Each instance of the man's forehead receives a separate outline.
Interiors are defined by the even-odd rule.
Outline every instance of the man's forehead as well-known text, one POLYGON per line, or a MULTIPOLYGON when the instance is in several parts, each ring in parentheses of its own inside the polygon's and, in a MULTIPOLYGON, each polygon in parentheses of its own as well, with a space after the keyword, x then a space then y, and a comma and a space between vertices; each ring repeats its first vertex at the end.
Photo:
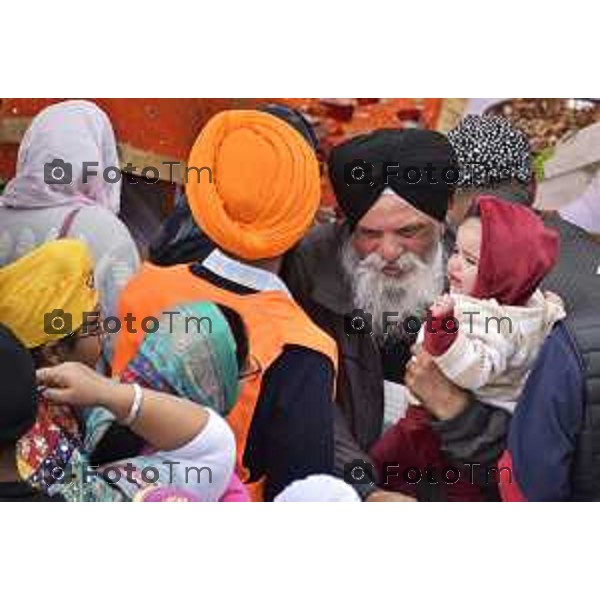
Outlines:
POLYGON ((424 223, 436 223, 435 219, 418 210, 409 202, 387 187, 381 195, 370 209, 359 222, 359 226, 366 227, 401 226, 424 223), (393 224, 389 221, 393 218, 393 224))

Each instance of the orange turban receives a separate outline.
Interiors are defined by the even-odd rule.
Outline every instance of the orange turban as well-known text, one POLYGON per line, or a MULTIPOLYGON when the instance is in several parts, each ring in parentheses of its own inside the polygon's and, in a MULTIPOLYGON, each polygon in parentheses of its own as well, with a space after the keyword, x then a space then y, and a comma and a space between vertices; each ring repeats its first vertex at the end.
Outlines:
POLYGON ((250 110, 233 110, 219 113, 210 120, 197 138, 189 157, 186 193, 192 213, 199 226, 218 246, 236 256, 248 260, 255 260, 279 256, 288 250, 302 238, 311 225, 320 202, 320 180, 318 162, 313 151, 302 135, 282 120, 267 113, 250 110), (198 171, 206 167, 210 169, 212 182, 208 170, 198 171))

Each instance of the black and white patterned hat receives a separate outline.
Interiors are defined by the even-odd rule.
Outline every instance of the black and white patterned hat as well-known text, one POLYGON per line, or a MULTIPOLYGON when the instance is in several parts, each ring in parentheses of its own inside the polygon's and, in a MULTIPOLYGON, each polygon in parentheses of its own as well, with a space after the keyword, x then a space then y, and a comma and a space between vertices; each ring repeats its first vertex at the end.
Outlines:
POLYGON ((530 146, 526 135, 515 127, 505 118, 498 116, 489 116, 469 115, 462 120, 457 127, 449 132, 447 136, 455 151, 460 169, 459 187, 469 187, 486 188, 506 182, 513 181, 528 183, 532 175, 530 146))

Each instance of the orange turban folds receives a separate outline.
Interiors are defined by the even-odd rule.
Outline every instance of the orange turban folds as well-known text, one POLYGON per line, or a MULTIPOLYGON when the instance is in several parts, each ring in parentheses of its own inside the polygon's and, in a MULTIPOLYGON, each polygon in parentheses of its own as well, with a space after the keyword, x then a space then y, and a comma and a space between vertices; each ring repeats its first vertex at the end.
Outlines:
POLYGON ((219 113, 209 121, 196 140, 189 158, 186 191, 192 213, 199 226, 218 246, 236 256, 248 260, 255 260, 279 256, 288 250, 302 238, 311 225, 320 202, 320 180, 318 162, 313 151, 302 135, 282 120, 267 113, 250 110, 235 110, 219 113), (207 170, 198 171, 191 168, 199 169, 207 167, 211 170, 212 183, 207 170))

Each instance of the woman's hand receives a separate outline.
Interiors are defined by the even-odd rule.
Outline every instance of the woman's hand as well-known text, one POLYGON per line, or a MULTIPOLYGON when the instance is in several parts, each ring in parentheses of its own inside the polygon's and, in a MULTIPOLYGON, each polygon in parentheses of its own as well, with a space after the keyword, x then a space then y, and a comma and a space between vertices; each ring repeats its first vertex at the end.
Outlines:
MULTIPOLYGON (((129 384, 123 384, 103 376, 81 363, 64 363, 55 367, 38 369, 37 374, 38 385, 45 387, 44 394, 49 401, 76 407, 102 406, 114 414, 118 421, 122 421, 129 415, 134 399, 134 387, 129 384)), ((205 408, 191 401, 168 394, 144 388, 141 406, 137 418, 129 427, 137 434, 157 450, 169 451, 183 446, 200 434, 208 422, 209 414, 205 408)))
POLYGON ((83 364, 74 362, 67 362, 54 367, 38 369, 36 373, 38 385, 44 388, 44 396, 51 402, 70 405, 76 407, 87 407, 109 403, 118 388, 123 387, 117 382, 105 377, 83 364))
POLYGON ((418 354, 412 357, 406 368, 405 383, 409 390, 421 401, 423 405, 432 415, 441 420, 448 420, 454 418, 464 411, 469 401, 469 395, 461 388, 457 386, 445 376, 436 364, 431 355, 422 350, 418 354))

